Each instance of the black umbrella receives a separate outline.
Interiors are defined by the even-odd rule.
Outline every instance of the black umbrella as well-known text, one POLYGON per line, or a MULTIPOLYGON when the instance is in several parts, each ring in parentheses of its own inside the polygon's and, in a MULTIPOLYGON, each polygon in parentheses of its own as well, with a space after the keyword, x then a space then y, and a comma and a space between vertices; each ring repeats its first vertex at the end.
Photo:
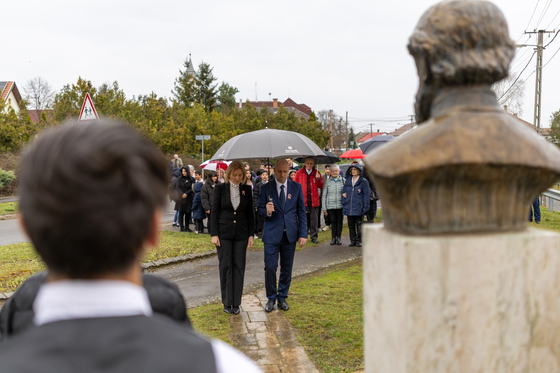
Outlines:
POLYGON ((232 160, 278 158, 292 158, 310 156, 323 156, 324 152, 315 143, 305 136, 296 132, 271 129, 266 129, 245 133, 237 136, 229 140, 218 149, 210 160, 232 160))
MULTIPOLYGON (((332 164, 336 163, 340 161, 340 158, 333 153, 328 151, 324 151, 324 155, 315 156, 315 163, 318 164, 332 164)), ((305 157, 300 157, 295 159, 296 162, 300 163, 304 163, 305 161, 305 157)))
POLYGON ((370 154, 372 151, 380 146, 385 144, 394 140, 394 136, 390 135, 380 135, 366 141, 359 145, 360 148, 364 154, 370 154))

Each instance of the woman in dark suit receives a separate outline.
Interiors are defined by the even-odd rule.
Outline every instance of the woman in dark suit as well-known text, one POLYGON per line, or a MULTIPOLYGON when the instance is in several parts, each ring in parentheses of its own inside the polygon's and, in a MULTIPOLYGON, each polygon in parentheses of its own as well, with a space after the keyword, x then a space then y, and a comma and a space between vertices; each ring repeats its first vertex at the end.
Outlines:
POLYGON ((213 244, 217 246, 219 265, 220 285, 224 312, 238 314, 242 297, 247 247, 253 247, 254 223, 253 204, 251 186, 246 184, 246 178, 243 164, 237 160, 229 165, 225 177, 225 182, 215 186, 211 214, 211 239, 213 244))

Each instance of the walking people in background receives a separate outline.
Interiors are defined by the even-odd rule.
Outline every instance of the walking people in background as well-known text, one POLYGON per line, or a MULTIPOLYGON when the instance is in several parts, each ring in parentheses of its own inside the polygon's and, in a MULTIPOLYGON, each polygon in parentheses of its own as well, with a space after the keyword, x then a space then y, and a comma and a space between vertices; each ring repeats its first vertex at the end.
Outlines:
POLYGON ((249 164, 247 163, 244 164, 245 170, 246 171, 250 171, 252 176, 252 180, 253 180, 257 177, 256 176, 255 172, 252 171, 249 164))
POLYGON ((201 189, 201 200, 202 206, 205 212, 207 220, 207 229, 210 234, 211 231, 211 213, 213 197, 215 186, 217 182, 218 184, 217 178, 217 174, 213 171, 209 171, 207 175, 206 180, 204 184, 201 189))
POLYGON ((247 247, 252 247, 254 242, 254 214, 251 187, 245 184, 245 171, 242 163, 234 160, 228 167, 225 177, 225 183, 218 184, 215 188, 211 216, 212 221, 211 228, 212 243, 217 246, 219 265, 219 272, 221 293, 224 313, 239 315, 242 295, 246 261, 246 253, 247 247))
POLYGON ((342 196, 342 191, 346 180, 340 175, 340 167, 336 164, 331 167, 330 173, 330 177, 326 178, 325 184, 322 191, 322 206, 325 217, 330 217, 331 233, 332 239, 330 245, 342 245, 341 238, 343 222, 342 204, 341 200, 342 196))
POLYGON ((178 168, 182 168, 184 165, 182 159, 178 157, 178 154, 174 154, 173 163, 173 169, 178 168))
POLYGON ((536 198, 536 199, 530 207, 529 216, 529 222, 533 222, 533 213, 534 215, 534 219, 536 224, 540 224, 541 219, 540 204, 539 197, 536 198))
POLYGON ((174 201, 175 203, 174 209, 175 211, 173 222, 173 227, 179 227, 179 220, 180 200, 180 196, 179 191, 177 188, 177 182, 181 175, 181 168, 177 168, 173 170, 173 175, 169 187, 169 197, 170 201, 174 201))
POLYGON ((319 224, 318 220, 319 216, 318 213, 320 209, 319 189, 323 187, 323 180, 320 173, 316 169, 314 166, 314 159, 308 156, 305 160, 305 167, 296 172, 294 179, 294 181, 299 183, 302 187, 306 210, 309 233, 312 242, 316 244, 318 243, 318 234, 319 224))
POLYGON ((362 242, 361 231, 364 214, 369 211, 370 200, 369 197, 369 182, 363 178, 359 164, 352 164, 347 170, 345 183, 342 192, 342 197, 341 201, 343 208, 343 215, 348 216, 348 224, 351 242, 349 246, 355 246, 362 247, 362 242))
POLYGON ((262 171, 260 175, 261 181, 257 182, 253 190, 253 202, 255 210, 257 212, 256 216, 255 232, 255 236, 262 235, 263 228, 264 222, 264 217, 258 214, 257 210, 258 204, 259 196, 261 192, 261 188, 268 183, 268 174, 265 170, 260 170, 262 171))
POLYGON ((179 198, 179 226, 181 232, 192 232, 189 227, 190 222, 189 222, 191 213, 192 203, 194 196, 193 187, 194 179, 190 175, 188 167, 181 167, 181 175, 177 181, 177 186, 179 198))
POLYGON ((251 186, 251 190, 253 191, 254 185, 255 184, 254 182, 253 175, 251 170, 245 170, 246 178, 245 184, 251 186))
POLYGON ((374 219, 378 217, 376 216, 377 208, 377 202, 379 198, 373 178, 367 173, 367 168, 364 164, 364 170, 363 174, 364 178, 368 181, 370 189, 370 208, 366 215, 367 223, 373 223, 374 219))
POLYGON ((192 208, 192 216, 194 223, 194 229, 196 234, 204 233, 204 228, 203 221, 205 217, 205 213, 204 209, 202 205, 201 196, 201 190, 203 186, 203 182, 195 182, 193 188, 195 194, 193 199, 192 208))
POLYGON ((301 185, 288 179, 288 163, 283 159, 279 159, 276 163, 275 170, 276 176, 275 180, 271 180, 267 186, 261 189, 258 202, 258 214, 265 218, 263 233, 266 293, 268 301, 265 307, 265 312, 271 312, 274 308, 276 301, 278 301, 278 307, 284 311, 288 310, 289 306, 286 300, 291 282, 293 261, 297 242, 302 248, 307 242, 306 210, 303 198, 303 193, 301 185), (276 276, 279 258, 281 267, 278 288, 276 284, 276 276))

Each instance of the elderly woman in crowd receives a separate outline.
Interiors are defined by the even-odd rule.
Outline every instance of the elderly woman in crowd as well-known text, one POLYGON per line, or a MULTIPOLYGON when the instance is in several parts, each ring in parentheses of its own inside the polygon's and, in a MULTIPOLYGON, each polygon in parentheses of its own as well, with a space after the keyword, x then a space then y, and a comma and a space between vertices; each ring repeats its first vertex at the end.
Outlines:
POLYGON ((346 180, 340 175, 340 169, 338 165, 333 165, 330 169, 330 177, 325 179, 324 187, 322 193, 322 204, 325 217, 328 215, 330 219, 332 236, 331 245, 342 245, 341 237, 343 222, 342 204, 341 201, 343 188, 346 180))
POLYGON ((254 213, 251 186, 246 184, 246 176, 243 164, 238 161, 233 161, 228 167, 225 177, 225 183, 218 183, 215 187, 211 213, 211 239, 213 244, 217 246, 219 266, 220 285, 224 312, 228 313, 239 314, 242 295, 246 260, 246 253, 247 247, 252 247, 254 238, 254 213))
POLYGON ((358 164, 352 164, 347 170, 345 183, 343 188, 341 201, 343 208, 343 215, 348 216, 348 225, 350 233, 350 246, 362 247, 361 236, 361 231, 363 219, 363 215, 369 210, 370 204, 370 193, 368 181, 363 178, 361 169, 358 164))

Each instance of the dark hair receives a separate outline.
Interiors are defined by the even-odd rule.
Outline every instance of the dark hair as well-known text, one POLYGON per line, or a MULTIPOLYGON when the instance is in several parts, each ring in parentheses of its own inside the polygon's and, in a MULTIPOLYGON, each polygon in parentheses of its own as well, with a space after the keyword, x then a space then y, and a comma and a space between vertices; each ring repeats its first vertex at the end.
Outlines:
POLYGON ((206 178, 205 184, 214 185, 214 183, 212 179, 215 176, 217 176, 217 173, 214 171, 209 171, 206 178))
POLYGON ((202 176, 201 171, 196 170, 195 173, 196 175, 200 175, 201 177, 201 174, 202 176))
POLYGON ((106 121, 100 121, 89 124, 70 122, 64 125, 44 132, 32 146, 26 150, 21 162, 19 177, 19 206, 26 229, 37 251, 51 271, 76 279, 90 279, 103 274, 122 272, 139 260, 145 239, 151 234, 154 212, 165 205, 168 179, 166 159, 152 143, 125 124, 106 121))
POLYGON ((330 169, 331 165, 329 164, 328 164, 324 166, 325 169, 328 168, 330 169))

